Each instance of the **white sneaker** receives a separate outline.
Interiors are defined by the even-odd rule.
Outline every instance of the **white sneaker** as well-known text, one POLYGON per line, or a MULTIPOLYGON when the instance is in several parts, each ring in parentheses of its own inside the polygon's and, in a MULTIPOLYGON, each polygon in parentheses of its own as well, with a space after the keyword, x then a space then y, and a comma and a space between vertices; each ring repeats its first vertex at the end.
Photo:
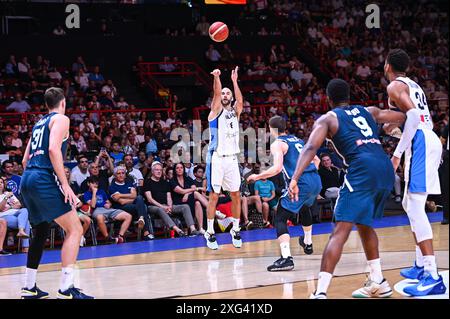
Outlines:
POLYGON ((242 241, 241 236, 239 231, 235 231, 232 229, 231 228, 230 233, 232 237, 232 243, 235 248, 241 248, 242 244, 242 241))
POLYGON ((207 232, 205 232, 204 237, 206 239, 207 247, 213 250, 217 250, 219 248, 215 234, 211 234, 207 232))
POLYGON ((393 292, 389 284, 385 279, 379 284, 373 281, 368 277, 363 287, 353 292, 352 295, 353 298, 386 298, 392 296, 393 292))
POLYGON ((327 299, 327 297, 326 293, 322 293, 316 294, 316 292, 315 292, 311 294, 309 298, 310 299, 327 299))
POLYGON ((218 210, 216 210, 215 215, 217 218, 222 219, 226 218, 227 216, 218 210))
POLYGON ((85 246, 86 242, 86 240, 84 236, 82 236, 80 240, 80 247, 81 247, 85 246))

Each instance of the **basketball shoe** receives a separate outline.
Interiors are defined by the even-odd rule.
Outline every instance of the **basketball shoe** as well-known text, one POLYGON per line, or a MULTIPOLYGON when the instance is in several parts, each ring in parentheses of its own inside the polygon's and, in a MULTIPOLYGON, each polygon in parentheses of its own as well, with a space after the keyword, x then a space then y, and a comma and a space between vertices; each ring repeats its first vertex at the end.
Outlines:
POLYGON ((71 286, 70 288, 64 291, 58 290, 57 297, 57 299, 94 299, 94 297, 86 295, 87 294, 82 293, 81 289, 71 286))
POLYGON ((267 270, 271 272, 278 271, 288 271, 294 269, 294 264, 292 256, 288 256, 290 257, 284 258, 282 257, 277 260, 271 265, 267 267, 267 270))
POLYGON ((299 243, 301 247, 303 247, 305 254, 309 255, 313 253, 313 245, 311 244, 305 244, 304 240, 304 236, 299 236, 299 243))
POLYGON ((213 250, 217 250, 218 249, 218 245, 217 240, 215 234, 211 234, 207 232, 205 232, 204 237, 206 239, 207 247, 213 250))
POLYGON ((433 278, 429 272, 425 272, 422 276, 417 284, 411 285, 404 288, 403 291, 411 296, 422 296, 442 294, 446 293, 446 287, 440 274, 438 279, 433 278))
POLYGON ((326 293, 322 293, 324 292, 318 294, 317 295, 315 291, 314 293, 311 294, 309 298, 310 299, 327 299, 327 297, 326 293))
POLYGON ((416 263, 414 263, 414 266, 409 268, 403 269, 400 271, 400 275, 408 279, 415 279, 420 280, 424 273, 424 267, 418 267, 416 263))
POLYGON ((30 289, 26 288, 22 288, 21 293, 21 299, 44 299, 49 298, 49 294, 48 293, 41 290, 35 285, 34 287, 30 289))
POLYGON ((385 278, 379 284, 373 281, 368 277, 363 287, 353 292, 352 295, 353 298, 386 298, 391 296, 394 293, 385 278))
POLYGON ((232 229, 231 228, 230 233, 232 237, 232 243, 235 248, 241 248, 242 244, 242 241, 241 236, 239 231, 236 231, 232 229))

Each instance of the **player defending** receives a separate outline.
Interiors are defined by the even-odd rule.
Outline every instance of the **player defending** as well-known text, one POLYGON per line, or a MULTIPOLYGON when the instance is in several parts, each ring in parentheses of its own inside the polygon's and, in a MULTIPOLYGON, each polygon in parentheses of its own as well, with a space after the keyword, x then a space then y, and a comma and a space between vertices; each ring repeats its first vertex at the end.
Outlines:
POLYGON ((384 69, 386 78, 390 81, 387 90, 391 105, 398 108, 406 114, 406 120, 401 138, 391 160, 395 171, 398 167, 403 153, 405 153, 405 169, 404 173, 406 186, 402 205, 408 216, 416 243, 416 261, 414 266, 400 272, 403 277, 410 279, 419 279, 418 283, 404 288, 404 292, 412 296, 419 296, 439 294, 444 294, 446 290, 442 277, 438 274, 432 241, 433 235, 431 226, 425 211, 425 206, 428 194, 440 194, 440 187, 438 170, 441 158, 442 146, 438 137, 433 131, 433 125, 427 103, 425 94, 419 85, 406 76, 409 60, 407 53, 400 49, 393 49, 389 53, 386 60, 384 69))
POLYGON ((44 98, 50 113, 36 123, 32 131, 32 137, 27 146, 23 161, 24 172, 21 184, 21 191, 25 205, 29 211, 29 219, 35 231, 27 257, 27 265, 25 275, 25 284, 20 296, 24 299, 37 299, 48 298, 48 293, 39 289, 36 284, 36 276, 51 221, 55 221, 64 230, 66 234, 61 252, 62 268, 62 275, 59 290, 57 294, 57 299, 94 299, 74 287, 74 267, 79 249, 79 245, 82 234, 82 227, 74 206, 79 201, 73 192, 66 177, 63 164, 63 159, 66 152, 69 133, 70 119, 64 115, 66 103, 62 89, 53 87, 46 90, 44 98))
POLYGON ((286 186, 285 192, 281 197, 279 201, 274 223, 277 231, 277 235, 281 250, 281 258, 277 260, 266 269, 269 271, 281 271, 294 269, 294 264, 290 249, 290 236, 287 226, 287 222, 289 218, 301 213, 301 221, 305 236, 300 236, 300 245, 303 247, 306 254, 313 254, 312 237, 312 217, 309 209, 313 204, 321 190, 322 186, 320 177, 317 171, 320 161, 316 155, 314 158, 314 163, 310 164, 300 178, 299 184, 301 189, 299 200, 293 202, 289 199, 287 186, 294 171, 296 166, 297 160, 301 155, 304 142, 296 137, 285 133, 286 127, 286 122, 281 116, 273 116, 269 122, 270 132, 276 139, 270 147, 274 165, 262 173, 250 175, 247 179, 250 182, 268 178, 276 175, 283 170, 286 186))
POLYGON ((336 265, 340 258, 342 251, 354 224, 356 224, 366 256, 370 272, 368 279, 363 287, 353 292, 352 296, 358 298, 381 297, 388 297, 392 295, 392 290, 382 274, 378 248, 378 239, 375 231, 371 226, 374 218, 379 218, 383 216, 385 201, 389 196, 394 184, 394 171, 391 163, 384 151, 379 140, 376 123, 402 123, 405 118, 403 113, 387 110, 381 110, 375 107, 364 107, 356 105, 349 105, 350 93, 348 83, 340 79, 334 79, 329 82, 326 91, 329 103, 333 110, 322 116, 317 120, 307 143, 303 149, 289 187, 290 194, 297 201, 300 186, 296 182, 302 174, 309 166, 316 153, 326 138, 331 139, 337 151, 342 157, 347 170, 336 204, 334 215, 335 227, 324 250, 318 280, 317 289, 310 297, 314 299, 324 299, 336 265))
POLYGON ((218 249, 218 244, 215 236, 214 225, 214 220, 216 208, 221 189, 229 191, 232 201, 233 226, 230 232, 234 247, 239 248, 242 246, 239 224, 241 210, 240 195, 240 184, 241 180, 237 156, 240 152, 239 145, 239 117, 243 108, 243 98, 237 82, 238 76, 238 66, 231 73, 231 77, 236 99, 234 105, 232 105, 233 95, 229 88, 222 88, 220 77, 221 71, 216 69, 210 73, 214 76, 214 94, 208 119, 210 128, 210 140, 207 157, 206 177, 207 181, 207 189, 210 193, 207 211, 207 231, 204 235, 209 248, 214 249, 218 249))

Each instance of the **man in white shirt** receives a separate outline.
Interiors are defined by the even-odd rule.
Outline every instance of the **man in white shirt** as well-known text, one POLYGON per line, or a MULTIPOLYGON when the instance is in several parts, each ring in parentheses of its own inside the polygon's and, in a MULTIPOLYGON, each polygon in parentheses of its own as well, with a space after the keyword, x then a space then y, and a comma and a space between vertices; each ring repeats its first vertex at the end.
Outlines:
POLYGON ((78 159, 78 165, 72 169, 71 174, 71 182, 76 182, 78 185, 80 187, 84 180, 90 176, 90 174, 88 170, 88 159, 87 157, 82 155, 78 159))
POLYGON ((268 76, 266 84, 265 82, 264 84, 264 88, 267 92, 271 92, 275 90, 277 90, 279 91, 280 89, 277 83, 273 82, 273 78, 268 76))
POLYGON ((214 45, 210 44, 208 49, 205 54, 206 54, 207 59, 212 62, 217 62, 220 60, 221 56, 219 52, 214 48, 214 45))
POLYGON ((30 106, 26 101, 22 100, 22 95, 19 93, 17 93, 16 96, 16 100, 9 105, 6 109, 8 111, 13 111, 21 113, 27 112, 31 110, 31 108, 30 106))
POLYGON ((12 141, 11 145, 17 147, 17 148, 21 148, 23 146, 23 142, 22 141, 20 137, 19 139, 19 132, 15 130, 12 133, 12 141))
POLYGON ((294 69, 290 71, 290 78, 298 83, 300 83, 303 78, 304 78, 302 70, 300 70, 300 66, 297 64, 296 63, 294 69))
POLYGON ((133 178, 134 182, 135 185, 141 187, 143 186, 144 180, 143 176, 140 170, 134 167, 133 156, 129 154, 127 154, 128 155, 125 155, 123 161, 124 159, 125 166, 127 170, 127 174, 131 177, 133 178))

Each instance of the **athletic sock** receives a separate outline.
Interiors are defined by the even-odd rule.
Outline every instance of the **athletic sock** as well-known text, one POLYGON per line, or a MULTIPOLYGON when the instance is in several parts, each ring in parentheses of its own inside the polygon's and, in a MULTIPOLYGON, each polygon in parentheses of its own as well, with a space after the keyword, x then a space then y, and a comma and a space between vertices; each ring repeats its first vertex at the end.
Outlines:
POLYGON ((65 291, 74 285, 74 271, 73 267, 63 267, 62 270, 62 274, 61 278, 60 289, 62 292, 65 291))
POLYGON ((367 263, 369 267, 370 271, 370 279, 375 282, 379 284, 383 281, 383 277, 382 273, 381 266, 380 258, 377 259, 369 260, 368 259, 367 263))
POLYGON ((327 293, 327 290, 332 278, 332 274, 327 272, 319 272, 318 281, 316 292, 316 295, 322 293, 327 293))
POLYGON ((238 218, 232 218, 233 226, 232 230, 233 229, 236 232, 240 231, 240 229, 239 225, 240 219, 238 218))
POLYGON ((415 264, 416 262, 417 267, 424 267, 424 262, 422 253, 420 247, 416 245, 415 247, 416 251, 416 259, 415 264))
POLYGON ((36 285, 36 281, 37 269, 27 268, 26 269, 25 274, 24 287, 28 289, 32 289, 36 285))
POLYGON ((281 253, 281 254, 283 258, 287 258, 287 257, 291 256, 290 247, 290 243, 288 242, 282 242, 284 243, 280 243, 281 253))
POLYGON ((214 227, 214 219, 207 219, 207 232, 210 234, 215 234, 214 227))
POLYGON ((311 245, 312 243, 312 231, 304 231, 304 243, 307 245, 311 245))
POLYGON ((424 271, 429 273, 432 275, 433 279, 437 280, 439 277, 437 271, 437 269, 435 257, 434 255, 425 255, 427 256, 423 256, 424 270, 424 271))

